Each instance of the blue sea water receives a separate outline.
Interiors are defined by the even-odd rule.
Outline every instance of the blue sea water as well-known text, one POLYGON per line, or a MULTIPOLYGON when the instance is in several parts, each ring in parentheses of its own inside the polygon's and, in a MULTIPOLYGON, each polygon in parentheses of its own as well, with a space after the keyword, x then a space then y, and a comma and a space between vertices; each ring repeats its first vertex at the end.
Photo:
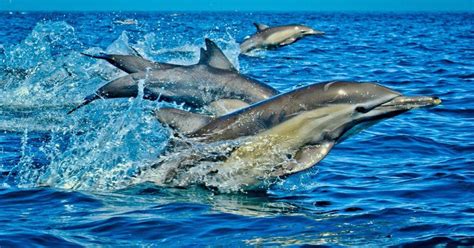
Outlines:
POLYGON ((428 246, 437 244, 474 247, 474 17, 471 13, 173 13, 17 13, 1 12, 0 20, 0 247, 21 246, 208 246, 330 246, 335 247, 428 246), (106 63, 81 56, 80 52, 130 53, 130 45, 146 57, 157 61, 190 64, 197 61, 205 36, 215 40, 241 72, 284 91, 311 83, 338 79, 377 82, 408 95, 436 95, 444 101, 436 108, 413 111, 382 122, 336 146, 324 160, 312 169, 293 175, 262 192, 219 193, 198 187, 182 189, 157 187, 150 183, 128 186, 127 180, 135 168, 154 160, 160 153, 170 134, 149 113, 161 104, 139 99, 99 100, 69 116, 66 112, 105 82, 125 74, 106 63), (238 56, 238 42, 254 32, 253 21, 268 24, 304 23, 326 33, 325 37, 308 37, 278 50, 254 53, 249 56, 238 56), (128 18, 137 19, 138 25, 121 25, 114 22, 128 18))

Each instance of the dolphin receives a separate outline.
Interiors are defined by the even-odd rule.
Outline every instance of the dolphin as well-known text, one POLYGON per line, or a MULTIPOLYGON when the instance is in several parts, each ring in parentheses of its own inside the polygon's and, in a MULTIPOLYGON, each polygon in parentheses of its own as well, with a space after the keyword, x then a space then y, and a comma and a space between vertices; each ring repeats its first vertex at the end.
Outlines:
POLYGON ((147 71, 136 72, 119 78, 109 82, 100 88, 93 94, 86 97, 79 105, 67 113, 69 114, 81 107, 86 105, 95 100, 103 98, 119 98, 136 97, 138 94, 139 81, 142 81, 144 85, 144 99, 168 101, 182 103, 193 108, 201 108, 216 102, 216 101, 237 100, 241 102, 240 104, 234 104, 234 106, 245 106, 266 99, 279 93, 277 89, 239 73, 228 59, 215 43, 209 39, 205 39, 206 49, 201 48, 200 59, 197 64, 184 66, 176 66, 169 68, 147 71))
POLYGON ((215 162, 215 166, 209 167, 207 174, 199 179, 206 178, 203 183, 207 186, 218 187, 222 184, 238 186, 237 189, 251 189, 263 182, 267 182, 305 170, 313 166, 323 159, 336 144, 378 122, 398 115, 413 109, 438 105, 442 102, 438 97, 428 96, 407 96, 375 83, 363 83, 335 81, 313 84, 297 89, 216 118, 171 108, 163 108, 156 111, 158 120, 174 129, 179 135, 184 135, 189 152, 182 145, 170 148, 151 168, 158 169, 164 166, 170 168, 157 183, 183 186, 183 180, 189 180, 194 170, 189 169, 204 163, 215 162), (202 151, 192 146, 198 144, 207 148, 202 151))
POLYGON ((255 49, 273 49, 288 45, 293 43, 302 38, 306 36, 313 35, 323 35, 325 32, 318 31, 311 28, 307 26, 296 24, 287 25, 281 26, 270 27, 264 24, 254 23, 257 29, 257 33, 244 40, 240 46, 241 53, 247 53, 255 49))
POLYGON ((173 64, 158 62, 151 61, 146 59, 141 56, 135 55, 127 55, 113 54, 101 53, 96 55, 84 53, 81 54, 92 58, 105 60, 116 67, 128 73, 135 73, 150 70, 170 69, 171 68, 179 67, 182 65, 177 65, 173 64))

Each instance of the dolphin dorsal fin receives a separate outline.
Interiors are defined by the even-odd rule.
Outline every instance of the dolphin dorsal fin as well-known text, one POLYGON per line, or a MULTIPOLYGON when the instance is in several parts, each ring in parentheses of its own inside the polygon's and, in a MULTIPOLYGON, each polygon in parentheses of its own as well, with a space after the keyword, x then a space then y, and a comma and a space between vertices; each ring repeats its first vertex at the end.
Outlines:
POLYGON ((172 128, 182 133, 186 134, 191 133, 195 131, 204 126, 214 119, 212 117, 200 114, 188 112, 183 110, 172 108, 161 108, 155 111, 155 115, 158 120, 163 123, 168 125, 172 128))
POLYGON ((224 70, 236 71, 236 70, 232 64, 222 51, 214 42, 209 39, 206 38, 205 41, 206 45, 206 49, 201 48, 201 51, 199 64, 205 64, 210 66, 216 68, 224 70))
POLYGON ((264 24, 258 23, 254 23, 255 26, 258 32, 260 32, 269 28, 269 26, 264 24))

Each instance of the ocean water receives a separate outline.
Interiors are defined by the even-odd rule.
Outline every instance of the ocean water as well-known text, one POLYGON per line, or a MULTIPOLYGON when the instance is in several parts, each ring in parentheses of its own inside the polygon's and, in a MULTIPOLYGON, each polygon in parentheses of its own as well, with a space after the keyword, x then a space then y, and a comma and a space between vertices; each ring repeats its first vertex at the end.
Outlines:
POLYGON ((437 244, 474 247, 474 15, 470 13, 174 13, 37 13, 1 12, 0 18, 0 247, 21 246, 191 246, 329 246, 333 247, 428 246, 437 244), (126 182, 137 168, 157 158, 168 140, 169 132, 152 117, 151 110, 160 107, 160 103, 137 99, 99 100, 70 115, 66 112, 106 82, 125 74, 106 63, 81 56, 80 52, 130 53, 130 45, 148 58, 164 62, 191 64, 197 61, 205 37, 215 40, 241 72, 284 91, 307 84, 338 79, 377 82, 408 95, 436 95, 444 101, 436 108, 413 111, 382 122, 336 146, 326 158, 312 169, 293 175, 261 192, 220 193, 199 187, 165 188, 146 183, 131 186, 126 182), (308 37, 278 50, 257 52, 239 57, 238 42, 254 32, 253 21, 268 24, 304 23, 326 33, 325 37, 308 37), (121 25, 114 22, 128 18, 137 19, 138 25, 121 25))

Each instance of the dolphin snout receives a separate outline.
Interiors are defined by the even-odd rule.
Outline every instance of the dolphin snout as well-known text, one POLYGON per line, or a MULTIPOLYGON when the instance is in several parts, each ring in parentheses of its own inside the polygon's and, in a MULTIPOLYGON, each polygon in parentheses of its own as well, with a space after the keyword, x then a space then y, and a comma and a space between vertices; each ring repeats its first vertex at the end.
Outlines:
POLYGON ((408 109, 406 110, 417 108, 433 107, 437 105, 441 104, 442 100, 438 97, 434 96, 399 96, 384 104, 380 106, 383 107, 393 107, 401 109, 408 109))
POLYGON ((306 31, 303 33, 306 35, 324 35, 325 33, 325 32, 312 29, 310 29, 306 31))

